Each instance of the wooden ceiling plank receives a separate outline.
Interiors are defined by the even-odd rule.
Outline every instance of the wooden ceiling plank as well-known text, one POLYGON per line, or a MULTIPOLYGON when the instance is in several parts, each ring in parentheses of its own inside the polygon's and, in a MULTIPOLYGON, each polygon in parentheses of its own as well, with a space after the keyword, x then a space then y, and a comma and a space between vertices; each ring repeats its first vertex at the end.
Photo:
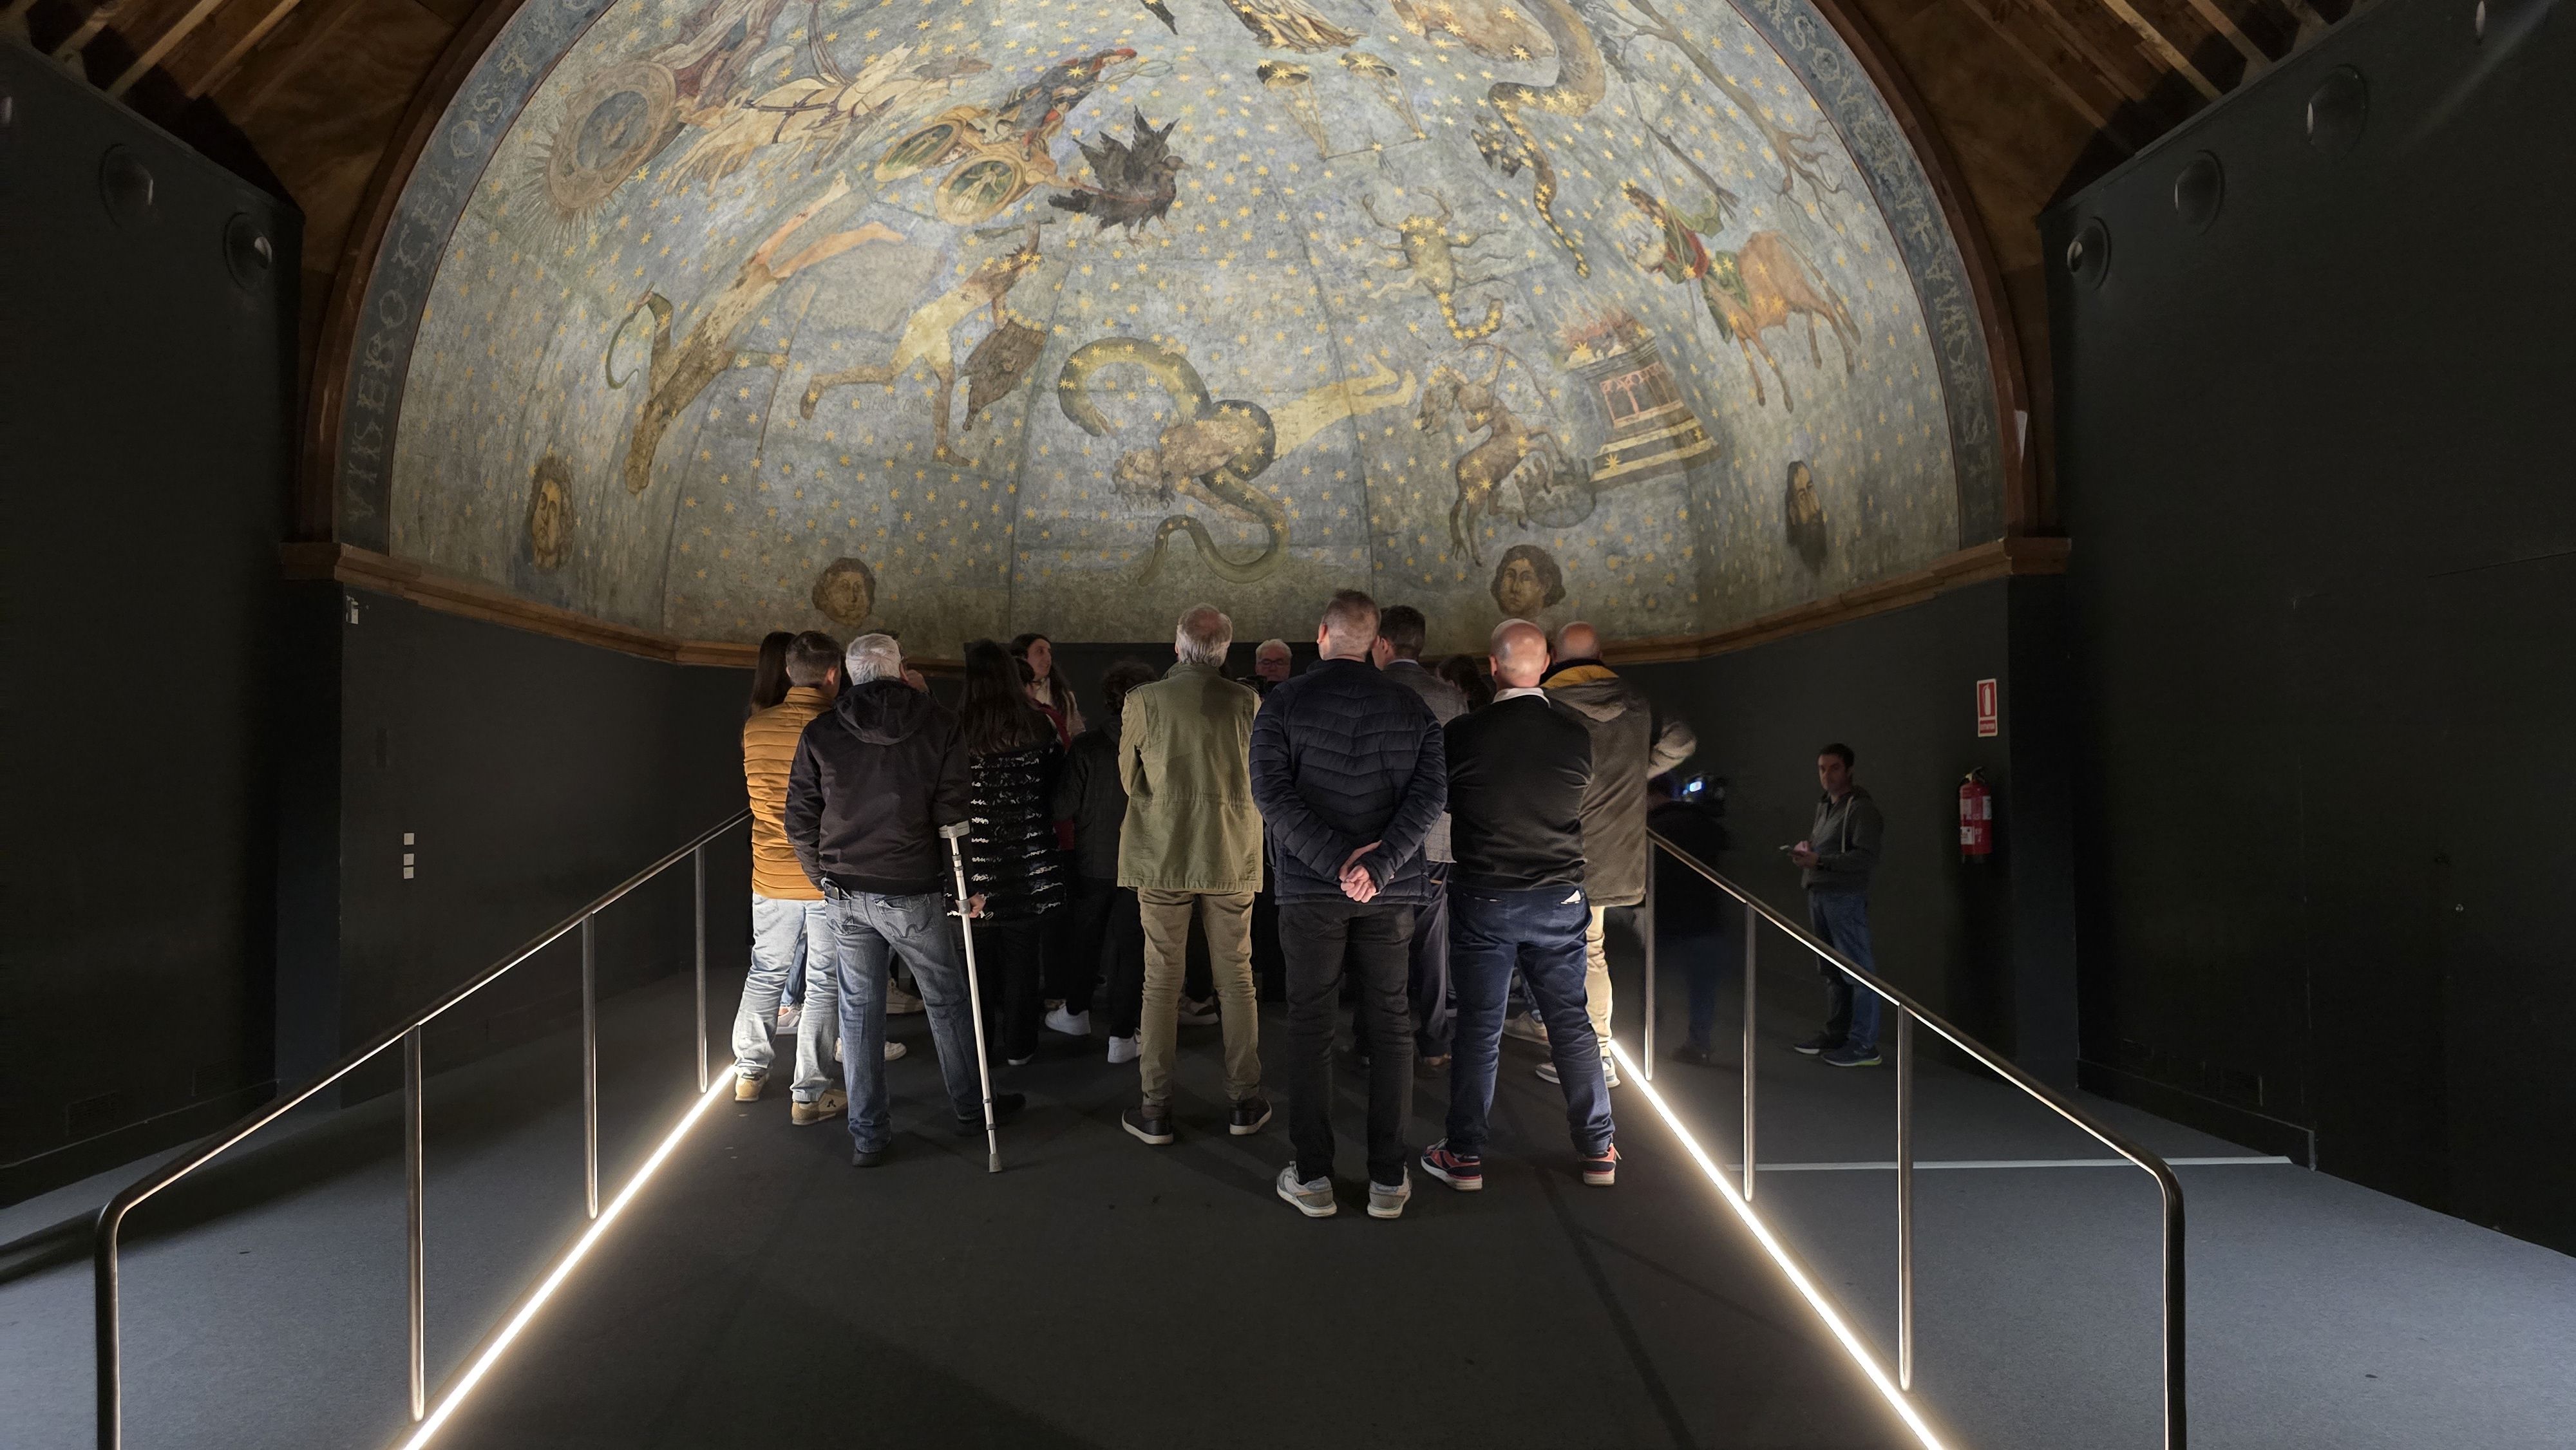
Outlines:
POLYGON ((50 57, 59 64, 69 65, 81 61, 81 53, 96 36, 113 22, 124 5, 125 0, 107 0, 94 8, 53 50, 50 57))
POLYGON ((2187 0, 2191 6, 2215 31, 2229 42, 2247 61, 2249 76, 2270 64, 2272 59, 2257 43, 2252 40, 2235 20, 2211 0, 2187 0))
POLYGON ((142 49, 133 62, 106 90, 111 97, 121 97, 228 0, 197 0, 189 10, 142 49))
POLYGON ((264 46, 245 58, 236 73, 226 80, 234 92, 222 100, 225 113, 234 123, 245 127, 280 85, 304 68, 306 62, 323 54, 337 26, 356 9, 356 0, 318 0, 302 8, 301 17, 308 23, 300 36, 272 48, 264 46))
POLYGON ((2113 131, 2108 113, 2066 79, 2059 67, 2046 61, 2005 26, 1984 0, 1963 0, 1964 4, 2033 72, 2046 81, 2057 94, 2099 131, 2109 136, 2125 152, 2134 154, 2134 149, 2113 131))
POLYGON ((2182 76, 2208 100, 2217 100, 2223 92, 2189 60, 2185 54, 2127 0, 2102 0, 2105 7, 2118 16, 2134 30, 2150 52, 2162 59, 2173 72, 2182 76))
MULTIPOLYGON (((2141 80, 2132 74, 2132 68, 2117 61, 2051 0, 2018 0, 2067 45, 2086 60, 2089 65, 2129 102, 2145 105, 2152 90, 2153 77, 2141 80)), ((1995 0, 1996 4, 2011 5, 2017 0, 1995 0)))
POLYGON ((183 92, 192 99, 219 87, 263 40, 293 13, 300 0, 237 0, 219 14, 214 24, 202 30, 186 54, 173 59, 170 69, 183 92))

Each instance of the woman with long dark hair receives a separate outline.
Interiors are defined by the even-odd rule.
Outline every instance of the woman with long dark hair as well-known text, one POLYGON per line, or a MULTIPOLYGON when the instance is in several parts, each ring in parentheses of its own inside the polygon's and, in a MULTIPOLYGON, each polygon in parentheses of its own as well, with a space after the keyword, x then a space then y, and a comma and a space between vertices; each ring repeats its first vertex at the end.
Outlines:
POLYGON ((1467 654, 1453 654, 1443 659, 1435 672, 1444 680, 1458 687, 1466 696, 1469 710, 1480 709, 1492 702, 1496 693, 1494 686, 1475 656, 1467 654))
POLYGON ((1064 753, 1054 726, 1035 706, 1023 684, 1022 664, 996 642, 981 639, 966 646, 959 725, 970 759, 970 827, 966 849, 970 893, 982 899, 982 914, 974 927, 987 1008, 1007 1061, 1015 1065, 1034 1057, 1043 1013, 1042 983, 1045 942, 1069 893, 1050 806, 1064 753))
POLYGON ((776 706, 784 700, 790 687, 786 666, 788 650, 796 636, 795 632, 780 630, 766 634, 759 646, 745 718, 776 706))
POLYGON ((1069 747, 1071 740, 1087 728, 1072 686, 1053 670, 1052 641, 1045 635, 1032 632, 1018 635, 1009 644, 1010 653, 1029 668, 1028 692, 1033 704, 1050 720, 1058 732, 1059 743, 1069 747))

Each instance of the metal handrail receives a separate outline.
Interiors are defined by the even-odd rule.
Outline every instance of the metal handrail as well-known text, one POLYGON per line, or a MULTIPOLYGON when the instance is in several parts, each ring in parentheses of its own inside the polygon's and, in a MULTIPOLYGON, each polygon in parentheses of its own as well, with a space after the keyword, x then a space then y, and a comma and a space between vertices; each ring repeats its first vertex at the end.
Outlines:
MULTIPOLYGON (((1913 1260, 1912 1023, 1916 1020, 2152 1177, 2161 1195, 2162 1282, 2161 1286, 2163 1439, 2164 1450, 2187 1450, 2186 1389, 2184 1199, 2170 1165, 1869 970, 1863 968, 1659 832, 1649 831, 1654 845, 1746 907, 1742 1063, 1742 1197, 1749 1203, 1755 1196, 1756 949, 1759 923, 1766 920, 1896 1010, 1898 1230, 1898 1386, 1910 1392, 1913 1378, 1913 1260)), ((1651 1057, 1652 978, 1649 980, 1647 1054, 1651 1057)))
POLYGON ((596 915, 686 857, 695 860, 697 1079, 701 1095, 709 1086, 706 1022, 706 846, 749 820, 748 807, 696 836, 531 939, 527 944, 339 1061, 313 1080, 273 1100, 200 1143, 195 1150, 144 1175, 97 1210, 94 1231, 94 1296, 96 1323, 97 1442, 101 1450, 119 1450, 122 1444, 118 1244, 122 1220, 136 1207, 399 1043, 403 1049, 411 1417, 418 1422, 427 1410, 423 1223, 422 1028, 573 930, 582 930, 582 1016, 586 1174, 589 1216, 598 1215, 598 1129, 595 962, 592 923, 596 915))

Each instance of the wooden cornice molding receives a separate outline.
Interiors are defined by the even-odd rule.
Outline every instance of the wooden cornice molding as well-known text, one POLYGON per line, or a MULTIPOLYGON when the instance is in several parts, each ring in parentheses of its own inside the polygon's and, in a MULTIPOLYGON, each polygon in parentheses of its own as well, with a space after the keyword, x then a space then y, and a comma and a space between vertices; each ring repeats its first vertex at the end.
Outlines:
MULTIPOLYGON (((329 581, 395 597, 438 611, 673 664, 749 670, 756 665, 757 644, 684 638, 602 621, 577 612, 521 598, 489 585, 443 574, 417 564, 347 545, 317 542, 291 542, 279 546, 284 577, 299 581, 329 581)), ((931 675, 960 673, 960 661, 907 655, 906 663, 931 675)))
POLYGON ((1994 579, 2020 575, 2052 575, 2065 573, 2072 542, 2066 538, 2015 536, 1949 554, 1920 570, 1857 587, 1708 634, 1638 639, 1606 645, 1602 656, 1612 664, 1686 661, 1724 654, 1917 604, 1950 591, 1994 579))
POLYGON ((288 579, 336 582, 350 587, 389 595, 439 611, 669 663, 747 669, 756 663, 756 645, 682 639, 648 630, 606 622, 570 610, 523 599, 488 585, 447 576, 408 561, 341 544, 306 542, 281 545, 281 562, 288 579))

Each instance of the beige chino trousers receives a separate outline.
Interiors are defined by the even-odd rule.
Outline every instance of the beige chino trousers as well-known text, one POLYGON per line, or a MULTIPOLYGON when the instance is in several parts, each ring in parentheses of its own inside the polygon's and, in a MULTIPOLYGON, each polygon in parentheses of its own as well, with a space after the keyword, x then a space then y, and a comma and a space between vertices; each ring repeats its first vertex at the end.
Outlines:
POLYGON ((1606 906, 1592 905, 1585 933, 1586 974, 1585 979, 1587 1012, 1603 1053, 1608 1054, 1613 1000, 1604 933, 1606 906))
POLYGON ((1177 1004, 1186 972, 1188 936, 1194 912, 1202 922, 1209 948, 1211 972, 1219 1004, 1229 1100, 1238 1101, 1258 1095, 1261 1084, 1257 1012, 1251 963, 1252 892, 1215 893, 1138 889, 1144 940, 1144 975, 1139 1033, 1142 1101, 1157 1107, 1170 1101, 1177 1041, 1177 1004))

